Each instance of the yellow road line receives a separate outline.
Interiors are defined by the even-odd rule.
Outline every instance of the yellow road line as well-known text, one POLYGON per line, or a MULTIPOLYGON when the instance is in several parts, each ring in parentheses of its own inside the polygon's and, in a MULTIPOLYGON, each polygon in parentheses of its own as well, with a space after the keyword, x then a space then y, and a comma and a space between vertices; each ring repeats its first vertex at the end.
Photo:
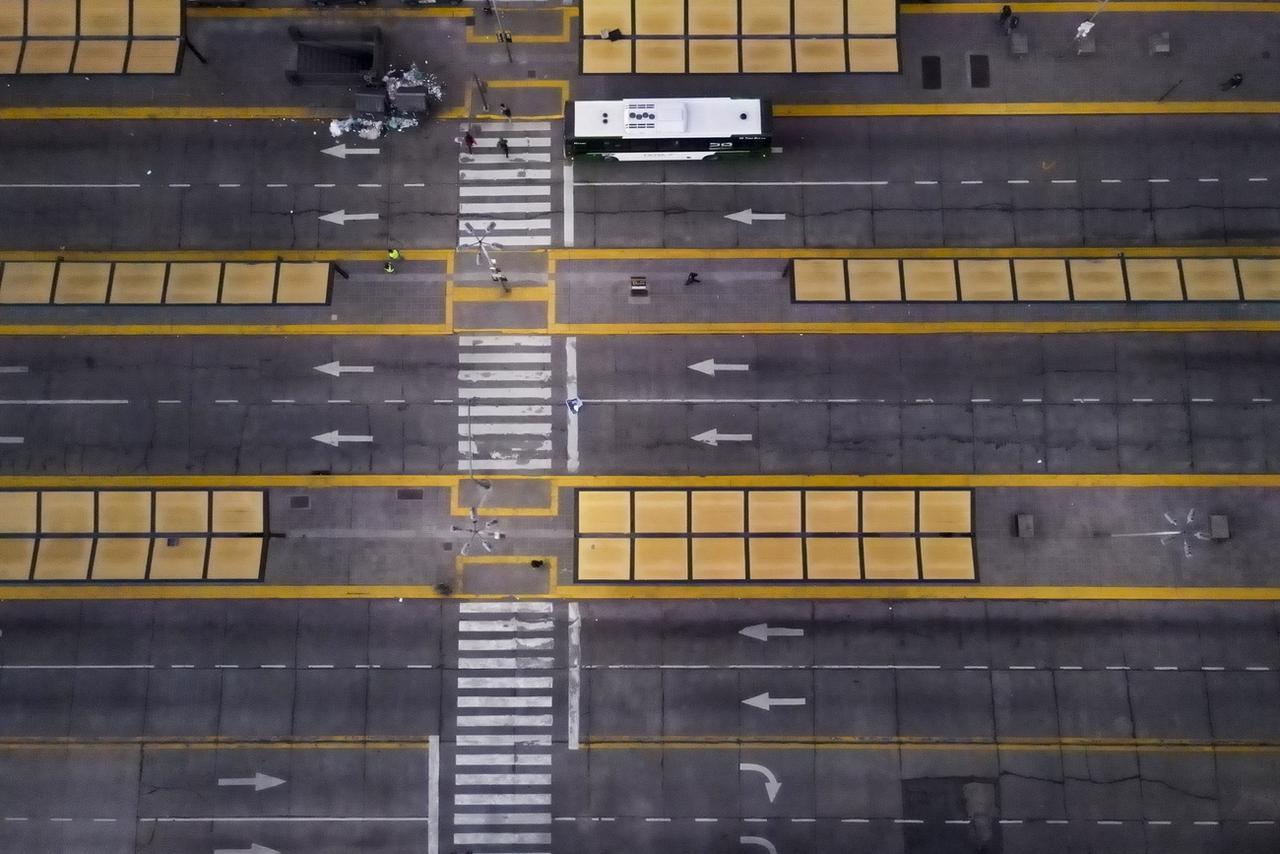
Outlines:
POLYGON ((11 751, 117 749, 140 749, 148 751, 202 750, 427 750, 428 738, 410 739, 395 737, 380 738, 375 736, 327 736, 298 739, 235 740, 214 736, 179 736, 175 737, 111 737, 89 738, 61 737, 0 737, 0 752, 11 751))
POLYGON ((846 248, 723 248, 719 247, 649 248, 554 248, 547 251, 551 261, 720 260, 866 259, 1039 258, 1151 258, 1224 257, 1280 257, 1280 246, 1236 246, 1202 245, 1198 246, 1131 247, 954 247, 846 248))
POLYGON ((390 7, 368 8, 335 7, 321 10, 302 7, 227 8, 201 7, 188 8, 186 15, 190 18, 226 19, 243 18, 313 18, 324 20, 341 17, 374 19, 389 18, 410 18, 427 17, 460 18, 474 15, 475 9, 464 6, 456 7, 414 8, 394 8, 390 7))
POLYGON ((448 324, 349 324, 333 323, 329 324, 132 324, 113 325, 107 324, 70 325, 66 324, 32 325, 0 325, 0 336, 104 336, 128 337, 145 336, 316 336, 442 336, 455 334, 448 324))
MULTIPOLYGON (((385 261, 386 250, 350 249, 298 250, 294 249, 266 250, 173 250, 144 251, 80 251, 76 250, 40 251, 0 251, 0 261, 45 262, 61 261, 124 262, 179 262, 202 261, 238 262, 271 262, 280 260, 296 262, 385 261)), ((453 258, 454 250, 435 248, 401 248, 404 260, 416 261, 448 262, 453 258)))
MULTIPOLYGON (((1125 2, 1117 0, 1107 4, 1105 11, 1109 13, 1253 13, 1272 14, 1280 12, 1280 3, 1274 2, 1125 2)), ((902 3, 899 7, 901 13, 910 15, 999 14, 1003 3, 902 3)), ((1038 3, 1020 3, 1015 6, 1019 15, 1033 14, 1084 13, 1092 14, 1099 10, 1099 2, 1042 2, 1038 3)))
POLYGON ((70 106, 66 107, 0 107, 0 120, 22 121, 75 120, 103 120, 112 121, 135 120, 240 120, 285 119, 330 119, 345 117, 350 111, 331 108, 308 107, 212 106, 201 107, 179 106, 145 106, 125 107, 70 106))
POLYGON ((821 737, 711 737, 610 737, 597 740, 589 738, 582 740, 583 747, 592 750, 798 750, 909 750, 1029 752, 1064 751, 1167 753, 1247 753, 1280 754, 1280 742, 1264 741, 1219 741, 1184 739, 1064 738, 1015 738, 994 740, 986 737, 962 738, 843 736, 821 737))
POLYGON ((1241 332, 1280 333, 1280 320, 1222 320, 1185 321, 992 321, 882 322, 868 321, 828 322, 784 321, 780 322, 666 323, 552 323, 548 331, 554 334, 583 336, 658 335, 928 335, 957 334, 1057 334, 1210 333, 1241 332))
POLYGON ((781 118, 888 117, 1011 116, 1148 115, 1203 115, 1270 114, 1280 112, 1280 101, 1265 101, 1261 101, 1163 102, 1094 102, 876 103, 824 104, 780 104, 774 106, 774 115, 781 118))
MULTIPOLYGON (((919 582, 900 585, 768 585, 726 585, 704 584, 662 585, 639 583, 628 585, 556 585, 547 593, 515 595, 520 600, 729 600, 1022 601, 1157 601, 1184 602, 1280 602, 1280 588, 1250 587, 1001 586, 928 584, 919 582)), ((0 601, 163 600, 378 600, 401 599, 426 600, 497 600, 513 598, 511 594, 438 593, 432 585, 332 585, 226 584, 209 582, 196 584, 16 584, 0 587, 0 601)))
MULTIPOLYGON (((887 474, 865 475, 547 475, 485 474, 485 481, 546 482, 557 488, 709 488, 955 488, 1142 489, 1165 488, 1206 489, 1238 488, 1265 489, 1280 487, 1280 474, 887 474)), ((248 474, 236 475, 0 475, 0 489, 200 489, 223 488, 256 489, 285 488, 454 488, 471 478, 465 474, 344 474, 322 475, 278 474, 248 474)))

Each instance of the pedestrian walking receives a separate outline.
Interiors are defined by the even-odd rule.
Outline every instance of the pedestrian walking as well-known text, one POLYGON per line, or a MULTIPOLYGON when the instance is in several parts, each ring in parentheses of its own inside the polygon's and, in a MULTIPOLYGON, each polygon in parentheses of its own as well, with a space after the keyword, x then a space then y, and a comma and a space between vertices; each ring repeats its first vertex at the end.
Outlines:
POLYGON ((499 109, 500 113, 507 119, 510 120, 512 117, 512 112, 508 105, 504 103, 499 103, 499 109))
POLYGON ((388 274, 393 274, 396 272, 396 268, 390 260, 389 260, 384 263, 383 268, 384 272, 388 274))
POLYGON ((1237 72, 1221 84, 1221 89, 1224 91, 1237 89, 1242 83, 1244 78, 1242 73, 1237 72))
POLYGON ((468 154, 472 153, 476 142, 474 137, 469 131, 464 134, 463 142, 468 154))
POLYGON ((1011 35, 1013 31, 1018 28, 1020 21, 1019 17, 1016 15, 1012 15, 1004 20, 1004 28, 1007 35, 1011 35))
POLYGON ((509 144, 507 138, 499 138, 497 145, 504 157, 505 158, 509 158, 509 144))
POLYGON ((1010 5, 1003 5, 998 18, 998 22, 1001 27, 1006 27, 1009 20, 1013 14, 1012 9, 1010 5))
POLYGON ((700 278, 696 272, 690 272, 688 275, 684 284, 687 286, 700 283, 700 278))
POLYGON ((401 252, 396 248, 387 249, 387 260, 390 262, 394 262, 400 260, 402 256, 401 252))

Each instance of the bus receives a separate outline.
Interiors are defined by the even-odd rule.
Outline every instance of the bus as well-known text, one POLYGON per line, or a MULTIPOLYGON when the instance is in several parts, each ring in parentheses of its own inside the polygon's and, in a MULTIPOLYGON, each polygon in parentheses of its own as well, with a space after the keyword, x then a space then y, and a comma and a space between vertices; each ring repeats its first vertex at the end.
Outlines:
POLYGON ((771 104, 767 99, 715 98, 658 98, 605 101, 569 101, 565 109, 565 158, 595 158, 614 161, 661 161, 714 160, 740 156, 767 156, 771 153, 772 133, 771 104))

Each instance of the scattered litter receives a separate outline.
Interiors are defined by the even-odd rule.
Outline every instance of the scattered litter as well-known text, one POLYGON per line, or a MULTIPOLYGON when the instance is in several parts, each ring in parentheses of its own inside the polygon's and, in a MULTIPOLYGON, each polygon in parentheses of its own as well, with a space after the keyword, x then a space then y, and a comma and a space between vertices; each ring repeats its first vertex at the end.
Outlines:
POLYGON ((346 134, 356 134, 360 139, 375 140, 391 132, 402 132, 420 125, 420 110, 407 110, 396 106, 397 94, 402 89, 412 89, 419 98, 425 93, 428 99, 439 103, 444 97, 444 88, 435 75, 422 71, 417 63, 412 63, 408 69, 392 69, 382 79, 390 105, 390 111, 385 118, 375 118, 350 116, 330 122, 329 131, 335 140, 346 134))

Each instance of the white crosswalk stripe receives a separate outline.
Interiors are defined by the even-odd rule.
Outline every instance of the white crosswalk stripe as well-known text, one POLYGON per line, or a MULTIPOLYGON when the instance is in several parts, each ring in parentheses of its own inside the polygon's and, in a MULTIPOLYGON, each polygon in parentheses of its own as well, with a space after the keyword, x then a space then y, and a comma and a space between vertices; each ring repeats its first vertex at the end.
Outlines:
POLYGON ((458 399, 464 402, 458 409, 458 470, 468 473, 538 471, 550 470, 555 451, 551 420, 552 408, 548 405, 529 405, 530 401, 550 401, 552 397, 553 368, 550 336, 463 336, 459 338, 458 399))
POLYGON ((452 841, 455 846, 501 847, 503 854, 537 854, 549 845, 552 816, 553 739, 558 717, 553 701, 556 676, 519 676, 525 667, 553 668, 554 657, 524 658, 500 657, 503 651, 515 649, 555 650, 557 621, 553 602, 461 602, 458 607, 455 743, 453 756, 452 841), (460 675, 477 669, 508 672, 489 676, 460 675), (487 714, 504 710, 544 710, 538 714, 487 714))
POLYGON ((554 228, 550 200, 552 187, 551 150, 554 146, 550 122, 498 122, 462 123, 459 136, 470 132, 475 140, 471 151, 462 150, 459 155, 459 197, 458 246, 463 249, 477 245, 472 233, 487 234, 485 242, 492 250, 507 247, 538 247, 551 245, 554 228), (506 147, 505 153, 500 144, 503 140, 506 147))

